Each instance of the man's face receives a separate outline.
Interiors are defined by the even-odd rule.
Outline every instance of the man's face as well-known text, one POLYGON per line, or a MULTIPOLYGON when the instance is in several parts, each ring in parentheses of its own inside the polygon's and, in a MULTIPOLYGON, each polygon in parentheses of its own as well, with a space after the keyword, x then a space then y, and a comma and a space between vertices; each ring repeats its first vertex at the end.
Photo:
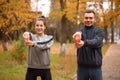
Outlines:
POLYGON ((96 21, 94 13, 85 13, 84 18, 84 24, 89 27, 93 25, 96 21))

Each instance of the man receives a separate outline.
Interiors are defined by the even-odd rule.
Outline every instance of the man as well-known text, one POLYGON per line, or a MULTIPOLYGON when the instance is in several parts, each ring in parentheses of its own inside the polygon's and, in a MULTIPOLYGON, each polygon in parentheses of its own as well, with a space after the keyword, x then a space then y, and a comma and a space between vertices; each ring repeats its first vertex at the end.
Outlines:
POLYGON ((96 15, 94 11, 92 10, 86 10, 84 16, 84 24, 85 26, 81 29, 77 30, 73 35, 74 42, 77 49, 77 62, 78 66, 77 75, 77 80, 102 80, 102 72, 101 68, 102 64, 102 51, 101 51, 103 44, 104 33, 103 30, 100 29, 94 26, 94 24, 96 21, 96 15))

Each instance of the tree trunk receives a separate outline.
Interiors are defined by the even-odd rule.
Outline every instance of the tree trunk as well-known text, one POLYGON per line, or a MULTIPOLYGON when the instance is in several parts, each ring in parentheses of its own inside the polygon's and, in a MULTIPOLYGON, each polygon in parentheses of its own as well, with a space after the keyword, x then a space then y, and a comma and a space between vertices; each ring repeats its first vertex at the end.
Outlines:
MULTIPOLYGON (((113 20, 114 16, 112 16, 111 19, 111 43, 114 43, 114 18, 113 20)), ((113 13, 113 0, 111 0, 111 13, 113 13)))
POLYGON ((8 42, 2 42, 2 46, 4 51, 8 51, 8 42))
POLYGON ((65 15, 63 15, 61 22, 61 30, 59 31, 61 31, 60 35, 61 39, 60 40, 61 48, 63 48, 63 45, 65 48, 61 50, 65 50, 64 51, 60 51, 60 54, 65 54, 66 50, 65 51, 66 47, 67 46, 64 46, 66 44, 67 40, 67 33, 66 29, 67 25, 66 22, 67 24, 67 20, 65 15))
POLYGON ((108 38, 108 33, 106 25, 104 28, 105 36, 105 43, 109 43, 108 42, 110 38, 108 38))
MULTIPOLYGON (((67 23, 66 14, 65 14, 62 16, 61 23, 60 36, 60 45, 61 43, 60 55, 64 54, 65 56, 66 52, 66 48, 65 43, 67 42, 67 38, 66 34, 67 36, 66 31, 67 23)), ((61 10, 62 12, 66 7, 67 1, 66 0, 64 1, 65 0, 60 0, 61 10)))
POLYGON ((120 38, 120 27, 119 29, 119 40, 120 38))
POLYGON ((66 52, 66 43, 62 43, 60 47, 60 55, 65 56, 66 52))
POLYGON ((114 43, 114 25, 112 21, 111 24, 111 43, 114 43))

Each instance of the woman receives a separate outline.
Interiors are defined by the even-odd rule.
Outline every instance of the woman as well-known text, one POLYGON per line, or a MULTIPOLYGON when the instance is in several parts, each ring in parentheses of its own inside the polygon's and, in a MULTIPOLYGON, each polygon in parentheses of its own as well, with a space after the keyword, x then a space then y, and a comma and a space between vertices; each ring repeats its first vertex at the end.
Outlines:
POLYGON ((37 76, 40 76, 42 80, 52 80, 50 69, 50 57, 49 59, 50 51, 50 47, 52 46, 53 42, 53 36, 45 34, 46 28, 47 30, 46 20, 44 16, 42 16, 38 18, 35 22, 35 28, 36 34, 33 34, 29 32, 25 32, 23 35, 24 40, 26 45, 27 46, 29 47, 28 52, 28 66, 26 76, 26 80, 37 80, 37 76))

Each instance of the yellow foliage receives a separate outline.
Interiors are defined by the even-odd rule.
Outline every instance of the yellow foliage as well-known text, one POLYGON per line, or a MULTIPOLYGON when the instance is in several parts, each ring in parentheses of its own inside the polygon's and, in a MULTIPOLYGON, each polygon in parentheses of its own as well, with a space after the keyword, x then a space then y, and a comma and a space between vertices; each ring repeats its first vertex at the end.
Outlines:
POLYGON ((0 9, 1 13, 0 18, 1 19, 0 22, 0 30, 2 31, 3 28, 4 30, 5 35, 9 34, 10 33, 15 30, 19 30, 25 27, 28 23, 32 22, 33 19, 38 17, 39 16, 41 15, 39 14, 37 14, 33 12, 31 12, 31 9, 29 0, 9 0, 9 2, 6 1, 8 0, 0 0, 0 9))
MULTIPOLYGON (((79 19, 82 24, 84 12, 86 8, 87 7, 86 2, 93 2, 93 0, 79 0, 79 5, 77 1, 78 0, 63 0, 64 4, 62 5, 64 5, 64 9, 62 11, 61 8, 60 1, 58 0, 53 0, 55 1, 51 0, 53 1, 52 4, 53 2, 52 9, 50 15, 54 20, 59 19, 57 20, 61 20, 62 16, 65 14, 67 19, 74 24, 77 22, 77 18, 78 14, 80 17, 79 19), (78 5, 78 9, 77 11, 77 7, 78 5)), ((97 14, 97 15, 99 18, 97 24, 97 25, 101 27, 106 27, 104 26, 110 27, 111 25, 111 21, 115 21, 117 18, 117 25, 120 25, 120 18, 118 16, 120 13, 119 9, 120 11, 119 3, 120 5, 120 0, 113 0, 113 1, 115 4, 115 11, 114 9, 112 13, 110 7, 109 7, 108 11, 107 9, 105 13, 103 10, 103 6, 101 5, 103 0, 94 0, 95 4, 100 3, 99 6, 101 10, 100 9, 101 13, 102 14, 97 14)), ((97 5, 92 5, 95 6, 97 5)))

